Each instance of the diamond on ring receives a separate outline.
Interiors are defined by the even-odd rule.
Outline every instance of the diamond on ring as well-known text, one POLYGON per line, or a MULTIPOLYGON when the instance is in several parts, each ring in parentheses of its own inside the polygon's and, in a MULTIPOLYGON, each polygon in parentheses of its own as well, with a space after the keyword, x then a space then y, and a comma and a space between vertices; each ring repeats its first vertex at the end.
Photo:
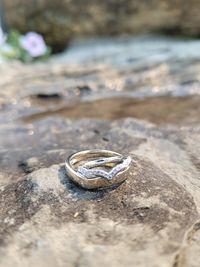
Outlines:
POLYGON ((125 175, 121 175, 126 171, 127 171, 131 164, 131 157, 129 156, 125 157, 118 153, 113 151, 105 150, 87 150, 72 154, 65 163, 66 171, 70 179, 86 189, 103 188, 123 182, 127 178, 125 175))

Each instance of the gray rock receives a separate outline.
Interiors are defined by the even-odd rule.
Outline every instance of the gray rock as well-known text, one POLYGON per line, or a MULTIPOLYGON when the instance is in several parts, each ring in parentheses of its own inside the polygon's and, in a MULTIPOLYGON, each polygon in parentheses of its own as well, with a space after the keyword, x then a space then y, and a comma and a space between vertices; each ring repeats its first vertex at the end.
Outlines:
POLYGON ((139 49, 138 39, 122 40, 109 41, 105 46, 115 47, 114 53, 104 48, 105 53, 101 60, 96 51, 93 56, 84 59, 82 51, 87 48, 79 44, 71 48, 68 54, 63 55, 62 61, 57 57, 46 63, 27 65, 16 63, 0 65, 2 77, 0 81, 1 93, 0 131, 0 143, 0 266, 16 267, 39 266, 37 267, 72 266, 90 267, 109 266, 174 267, 199 266, 200 237, 199 233, 200 195, 200 149, 199 86, 199 74, 200 67, 197 52, 191 53, 193 46, 199 46, 198 42, 186 42, 154 39, 155 49, 150 56, 142 54, 145 46, 151 47, 153 41, 146 36, 139 49), (133 162, 127 174, 127 180, 118 187, 105 190, 84 190, 73 183, 66 174, 63 163, 69 154, 79 150, 95 148, 111 149, 125 155, 131 154, 133 162), (134 60, 134 47, 138 49, 137 60, 134 60), (71 63, 74 54, 78 55, 79 50, 79 57, 74 58, 76 64, 71 63), (164 49, 165 45, 170 47, 167 53, 164 49))
MULTIPOLYGON (((92 138, 94 143, 98 142, 98 147, 104 147, 126 153, 131 153, 135 162, 129 171, 127 181, 119 187, 112 190, 96 191, 87 191, 76 186, 66 176, 63 165, 53 165, 48 168, 40 168, 16 182, 10 182, 2 188, 1 197, 1 239, 4 243, 1 249, 1 266, 34 266, 37 262, 37 266, 62 266, 78 264, 82 266, 99 266, 103 264, 114 266, 130 266, 134 263, 144 267, 146 260, 151 261, 151 266, 170 266, 176 261, 183 244, 183 235, 190 235, 190 228, 195 227, 198 217, 200 197, 199 191, 199 173, 186 152, 175 143, 168 140, 163 136, 158 138, 154 128, 148 126, 141 128, 132 118, 124 121, 112 123, 107 129, 107 135, 112 141, 105 146, 100 140, 92 138)), ((83 142, 81 147, 74 144, 73 149, 77 149, 94 146, 91 137, 87 137, 89 125, 99 129, 99 125, 88 121, 78 127, 86 132, 78 136, 83 142)), ((56 122, 53 120, 45 125, 48 131, 56 122)), ((44 152, 46 157, 48 161, 48 153, 44 152)), ((62 136, 75 135, 71 133, 62 136)), ((178 131, 175 136, 179 136, 178 131)))

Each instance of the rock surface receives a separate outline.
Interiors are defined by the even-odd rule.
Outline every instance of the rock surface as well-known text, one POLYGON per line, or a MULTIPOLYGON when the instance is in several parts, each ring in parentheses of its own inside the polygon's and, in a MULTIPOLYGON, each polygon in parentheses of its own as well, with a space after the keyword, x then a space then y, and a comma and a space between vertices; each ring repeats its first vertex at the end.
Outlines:
POLYGON ((200 83, 199 73, 200 67, 198 49, 200 42, 144 37, 144 38, 108 40, 102 45, 100 40, 81 44, 76 44, 65 54, 52 59, 47 63, 24 65, 17 63, 6 63, 0 66, 1 77, 0 148, 0 266, 5 267, 45 267, 64 266, 95 267, 106 266, 177 267, 200 266, 199 254, 200 248, 200 143, 200 128, 199 103, 200 83), (92 190, 84 190, 73 184, 65 174, 63 163, 68 155, 75 151, 90 148, 104 148, 132 155, 133 163, 127 174, 128 178, 123 184, 116 188, 98 191, 92 190), (91 45, 94 51, 91 56, 91 45))
POLYGON ((58 50, 63 48, 72 37, 83 36, 91 36, 126 33, 131 33, 164 32, 182 34, 189 36, 199 36, 200 32, 200 15, 199 17, 200 2, 195 0, 187 1, 183 0, 169 1, 165 0, 161 1, 157 0, 146 1, 126 0, 105 0, 101 1, 93 0, 75 0, 71 1, 67 0, 54 1, 42 0, 31 0, 27 1, 23 0, 6 0, 4 2, 6 13, 6 18, 9 26, 18 29, 23 32, 32 31, 36 31, 41 33, 45 36, 48 43, 58 50))

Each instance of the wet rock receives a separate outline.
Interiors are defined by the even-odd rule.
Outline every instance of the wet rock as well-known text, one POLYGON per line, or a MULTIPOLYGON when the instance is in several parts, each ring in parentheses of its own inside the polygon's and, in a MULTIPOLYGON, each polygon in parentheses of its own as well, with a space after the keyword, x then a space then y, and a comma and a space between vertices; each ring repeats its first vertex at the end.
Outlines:
MULTIPOLYGON (((114 120, 129 117, 133 117, 139 119, 144 119, 148 121, 152 122, 156 124, 171 123, 172 124, 181 125, 185 123, 189 124, 200 123, 200 97, 196 96, 192 97, 166 97, 153 97, 150 99, 146 99, 142 100, 140 99, 120 97, 112 98, 101 99, 91 102, 92 101, 76 103, 70 106, 50 111, 31 115, 24 118, 24 122, 32 122, 36 120, 41 119, 46 117, 58 115, 62 117, 75 119, 82 118, 94 118, 114 120), (156 106, 156 109, 153 108, 156 106)), ((83 91, 80 95, 84 95, 83 91)))

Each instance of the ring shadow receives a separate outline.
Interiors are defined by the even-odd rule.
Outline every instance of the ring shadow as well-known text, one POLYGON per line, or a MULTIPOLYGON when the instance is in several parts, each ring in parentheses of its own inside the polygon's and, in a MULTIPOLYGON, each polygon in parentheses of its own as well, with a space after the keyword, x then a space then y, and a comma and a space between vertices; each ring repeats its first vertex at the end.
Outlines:
POLYGON ((58 172, 58 176, 61 183, 62 184, 64 185, 66 189, 73 197, 78 199, 81 200, 98 200, 104 198, 104 196, 111 192, 119 187, 122 183, 118 184, 119 185, 114 185, 110 187, 102 189, 85 189, 80 186, 72 181, 67 175, 65 171, 65 167, 63 166, 61 166, 58 172))

